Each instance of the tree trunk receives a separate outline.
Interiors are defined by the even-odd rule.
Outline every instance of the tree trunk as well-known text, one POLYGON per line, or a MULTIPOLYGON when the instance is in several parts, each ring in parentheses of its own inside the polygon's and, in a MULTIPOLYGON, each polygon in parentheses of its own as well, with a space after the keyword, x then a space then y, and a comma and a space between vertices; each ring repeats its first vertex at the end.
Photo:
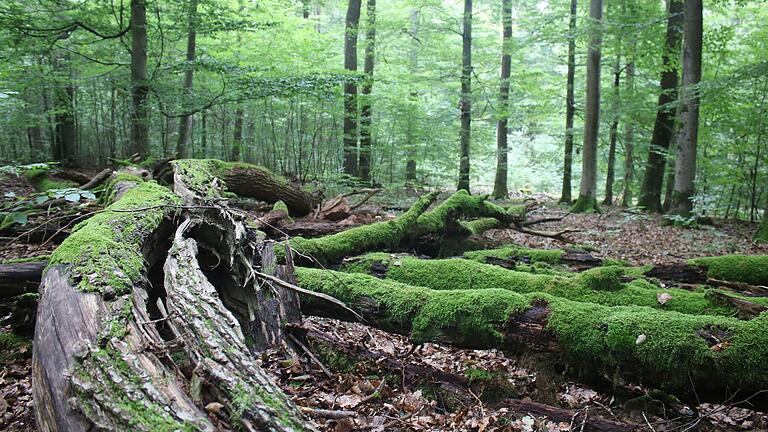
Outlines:
POLYGON ((497 163, 495 180, 492 196, 497 199, 506 198, 508 194, 508 131, 509 101, 511 66, 512 19, 512 11, 511 0, 502 0, 503 37, 501 65, 501 78, 499 103, 500 117, 497 124, 497 163))
POLYGON ((66 77, 66 84, 56 86, 54 92, 54 101, 56 109, 54 117, 55 124, 54 129, 54 145, 52 146, 53 160, 59 162, 65 167, 73 167, 77 166, 76 150, 77 134, 75 115, 76 111, 74 103, 75 99, 75 85, 72 79, 68 66, 68 56, 64 55, 54 58, 54 66, 57 71, 66 77))
POLYGON ((638 205, 643 207, 652 212, 659 212, 663 210, 661 203, 662 188, 666 163, 667 153, 674 135, 675 107, 671 105, 677 100, 678 71, 676 67, 682 33, 683 13, 683 0, 668 0, 668 15, 665 46, 662 56, 661 92, 659 96, 656 118, 653 131, 638 205))
POLYGON ((754 240, 759 243, 768 243, 768 205, 766 207, 763 214, 762 221, 757 231, 754 236, 754 240))
POLYGON ((619 118, 620 100, 620 56, 617 55, 613 73, 614 77, 613 85, 612 115, 612 120, 609 133, 609 154, 607 170, 605 197, 603 201, 604 205, 613 205, 613 184, 615 180, 615 173, 616 151, 619 118))
MULTIPOLYGON (((625 150, 624 169, 624 184, 622 196, 622 207, 631 207, 633 204, 634 163, 634 125, 633 116, 626 116, 624 124, 624 132, 625 138, 624 146, 625 150)), ((626 66, 626 85, 628 98, 631 100, 635 98, 635 71, 634 48, 633 49, 633 56, 626 66)))
POLYGON ((359 176, 364 182, 370 183, 371 177, 372 119, 372 94, 374 78, 376 22, 376 0, 367 0, 367 23, 364 65, 365 81, 363 85, 361 103, 360 132, 360 143, 359 176))
MULTIPOLYGON (((183 89, 183 97, 187 100, 192 99, 193 88, 194 66, 196 55, 196 30, 198 23, 198 0, 189 0, 188 25, 188 30, 186 59, 187 63, 184 76, 183 89)), ((179 133, 176 154, 177 158, 186 158, 190 157, 190 139, 192 124, 192 115, 185 114, 180 117, 179 124, 179 133)))
MULTIPOLYGON (((409 93, 409 101, 411 112, 407 119, 406 166, 405 181, 407 185, 411 185, 416 179, 417 162, 416 161, 417 151, 421 134, 417 132, 419 127, 417 116, 419 109, 417 98, 419 93, 412 89, 409 93)), ((412 79, 411 86, 414 86, 415 77, 418 67, 418 46, 419 42, 418 35, 420 16, 419 8, 411 12, 410 25, 410 34, 412 38, 409 55, 409 69, 412 79)))
POLYGON ((680 114, 681 124, 677 139, 678 151, 675 168, 675 181, 670 210, 671 213, 686 216, 690 215, 693 208, 694 184, 696 173, 696 161, 699 115, 699 91, 697 87, 701 78, 701 71, 703 24, 703 11, 702 0, 685 0, 684 35, 683 64, 683 103, 680 114))
POLYGON ((149 91, 149 79, 147 69, 147 54, 148 48, 147 33, 146 0, 131 0, 131 18, 130 22, 132 42, 131 47, 131 84, 132 102, 131 125, 131 154, 137 154, 143 159, 149 156, 150 151, 149 142, 149 109, 147 100, 149 91))
MULTIPOLYGON (((343 133, 344 173, 351 176, 358 176, 358 155, 357 142, 358 126, 357 85, 355 80, 348 80, 344 86, 344 108, 343 133)), ((361 0, 349 0, 346 18, 344 45, 344 65, 346 71, 357 72, 357 44, 361 6, 361 0)))
MULTIPOLYGON (((281 326, 294 320, 284 312, 296 303, 282 297, 269 279, 254 279, 253 261, 261 257, 260 271, 267 271, 269 254, 245 237, 245 230, 223 206, 213 212, 176 214, 180 198, 156 183, 142 183, 83 225, 52 254, 50 267, 43 277, 39 314, 52 319, 37 320, 33 348, 33 389, 38 427, 42 430, 192 430, 211 431, 233 427, 248 431, 290 431, 313 430, 295 407, 257 364, 251 353, 277 345, 281 326), (245 333, 256 343, 248 348, 245 333), (219 405, 216 410, 205 409, 213 402, 219 405)), ((188 192, 183 173, 176 173, 177 187, 188 192)), ((210 202, 185 194, 187 205, 210 202)))
POLYGON ((579 198, 572 208, 573 212, 597 211, 597 152, 599 132, 600 98, 600 67, 602 36, 602 22, 603 4, 602 0, 590 0, 590 36, 587 60, 587 72, 586 107, 584 129, 584 137, 582 155, 582 168, 579 198))
POLYGON ((235 117, 234 126, 232 148, 231 156, 231 160, 236 162, 241 160, 241 152, 243 140, 243 125, 244 113, 242 107, 238 106, 235 113, 235 117))
POLYGON ((459 159, 459 175, 457 189, 462 190, 470 191, 470 154, 471 132, 472 97, 471 85, 472 63, 472 0, 464 0, 463 30, 462 37, 462 62, 461 85, 460 112, 461 119, 459 159))
POLYGON ((574 83, 575 79, 575 59, 577 4, 577 0, 571 0, 570 11, 568 41, 568 59, 567 82, 566 105, 566 128, 564 152, 563 181, 561 197, 559 202, 570 205, 572 200, 572 184, 573 146, 573 131, 575 108, 574 83))
MULTIPOLYGON (((297 268, 297 278, 302 287, 334 297, 361 315, 371 324, 386 331, 408 335, 414 344, 429 342, 450 344, 459 347, 474 349, 496 348, 511 351, 558 352, 578 370, 587 375, 610 377, 618 373, 629 379, 641 378, 646 385, 662 386, 693 399, 692 385, 702 398, 721 402, 724 388, 738 388, 748 394, 766 387, 768 379, 762 372, 764 358, 768 353, 768 334, 760 330, 765 325, 762 318, 745 321, 731 318, 673 313, 635 306, 612 307, 586 302, 577 302, 540 293, 522 294, 503 289, 438 291, 375 278, 367 275, 338 273, 328 270, 297 268)), ((302 297, 302 309, 307 313, 350 320, 348 313, 308 297, 302 297)))

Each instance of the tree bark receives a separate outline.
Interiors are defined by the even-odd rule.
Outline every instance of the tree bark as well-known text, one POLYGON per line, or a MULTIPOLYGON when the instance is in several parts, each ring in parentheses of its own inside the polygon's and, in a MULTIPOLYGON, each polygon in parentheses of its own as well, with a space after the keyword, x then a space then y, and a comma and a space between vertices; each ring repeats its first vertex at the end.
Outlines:
POLYGON ((570 11, 568 41, 568 59, 567 82, 566 105, 566 124, 564 153, 563 180, 561 196, 559 202, 570 205, 572 200, 572 184, 573 146, 573 131, 575 108, 574 83, 575 79, 575 59, 577 4, 577 0, 571 0, 570 7, 570 11))
POLYGON ((131 0, 131 18, 130 23, 132 40, 131 45, 131 86, 132 102, 131 125, 131 154, 137 154, 143 159, 149 156, 150 151, 149 142, 149 109, 148 105, 149 79, 147 68, 147 56, 148 46, 147 33, 146 0, 131 0))
POLYGON ((768 243, 768 207, 767 205, 764 211, 761 223, 760 223, 759 227, 754 236, 754 241, 761 243, 768 243))
POLYGON ((668 15, 665 46, 662 56, 661 92, 659 96, 656 118, 653 131, 638 205, 644 207, 649 211, 656 212, 662 212, 661 198, 667 155, 672 140, 675 120, 675 107, 671 105, 677 100, 678 71, 675 65, 677 64, 676 58, 679 54, 683 20, 683 0, 668 0, 668 15))
MULTIPOLYGON (((196 30, 198 23, 198 0, 189 0, 188 23, 188 31, 186 57, 187 63, 184 76, 183 87, 183 98, 192 99, 193 88, 194 68, 194 64, 196 56, 196 30)), ((176 154, 177 158, 186 158, 190 157, 190 139, 192 124, 192 116, 184 114, 179 118, 179 133, 176 154)))
POLYGON ((360 137, 359 177, 366 183, 370 183, 371 179, 372 123, 372 94, 374 78, 375 54, 376 20, 376 0, 367 0, 367 19, 366 40, 364 64, 365 81, 363 85, 361 102, 360 137))
POLYGON ((697 87, 701 78, 701 70, 703 26, 703 11, 702 0, 685 0, 683 67, 683 103, 680 115, 681 124, 677 140, 678 150, 675 168, 675 181, 670 211, 672 213, 684 216, 689 216, 693 208, 694 182, 696 175, 696 169, 700 92, 697 87))
POLYGON ((76 118, 76 112, 74 104, 76 88, 68 68, 68 55, 63 55, 54 58, 54 66, 57 71, 65 76, 66 81, 63 85, 56 85, 54 92, 54 98, 56 110, 54 117, 55 124, 54 129, 54 145, 52 146, 53 160, 59 162, 65 167, 77 167, 76 148, 77 139, 76 118))
MULTIPOLYGON (((419 126, 417 116, 419 109, 417 98, 418 94, 413 88, 409 93, 409 100, 411 111, 407 121, 406 166, 405 180, 407 185, 411 185, 416 179, 417 161, 416 163, 417 150, 419 147, 420 133, 418 133, 419 126)), ((417 9, 411 13, 410 24, 410 33, 412 40, 409 55, 409 71, 412 78, 416 75, 418 68, 418 45, 419 43, 418 34, 420 19, 420 11, 417 9)), ((411 86, 415 86, 412 81, 411 86)))
MULTIPOLYGON (((633 204, 634 163, 634 122, 632 116, 627 116, 624 123, 624 146, 625 150, 624 169, 624 182, 622 197, 622 207, 631 207, 633 204)), ((633 56, 626 66, 626 86, 629 99, 633 99, 635 95, 635 66, 634 53, 633 56)))
POLYGON ((236 162, 241 160, 241 151, 243 143, 243 125, 244 113, 242 107, 238 106, 235 113, 235 117, 234 126, 232 148, 231 156, 231 160, 236 162))
POLYGON ((603 202, 604 205, 613 205, 613 184, 615 180, 615 174, 616 152, 619 118, 620 102, 620 56, 617 55, 613 73, 614 77, 613 86, 612 104, 611 108, 612 112, 612 120, 609 133, 609 154, 606 179, 605 196, 603 202))
POLYGON ((501 78, 499 102, 500 117, 497 124, 497 163, 495 180, 492 196, 497 199, 506 198, 508 194, 508 131, 509 101, 511 66, 512 18, 512 9, 511 0, 502 0, 502 7, 503 33, 501 68, 501 78))
MULTIPOLYGON (((347 80, 344 86, 343 152, 344 158, 344 173, 351 176, 358 176, 358 123, 357 88, 356 80, 347 80)), ((344 53, 344 65, 346 71, 357 72, 357 44, 361 6, 361 0, 349 0, 345 24, 344 53)))
POLYGON ((462 37, 462 66, 461 81, 460 114, 461 121, 459 159, 459 174, 457 186, 457 190, 465 190, 470 192, 470 155, 471 133, 472 95, 471 85, 472 63, 472 0, 464 0, 463 30, 462 37))
POLYGON ((584 137, 582 155, 582 168, 579 198, 572 208, 573 212, 584 212, 597 210, 597 152, 599 132, 600 100, 600 67, 602 36, 602 22, 603 4, 602 0, 590 0, 590 35, 587 62, 587 72, 586 107, 584 129, 584 137))

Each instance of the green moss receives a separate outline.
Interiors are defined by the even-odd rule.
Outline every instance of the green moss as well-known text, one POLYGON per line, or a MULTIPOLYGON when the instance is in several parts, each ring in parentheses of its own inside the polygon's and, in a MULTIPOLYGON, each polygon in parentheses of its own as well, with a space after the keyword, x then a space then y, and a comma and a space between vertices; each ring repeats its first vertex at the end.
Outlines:
POLYGON ((286 222, 287 221, 288 223, 292 223, 295 221, 288 215, 290 214, 287 205, 282 200, 278 200, 273 206, 272 211, 280 211, 284 212, 287 216, 286 222))
POLYGON ((41 255, 29 257, 0 260, 0 264, 26 263, 33 262, 46 261, 50 259, 50 255, 46 254, 47 255, 41 255))
POLYGON ((586 196, 580 196, 571 208, 570 211, 573 213, 599 213, 600 211, 597 201, 594 197, 586 196))
MULTIPOLYGON (((478 290, 501 289, 522 293, 542 292, 568 299, 612 306, 621 305, 634 305, 692 314, 705 314, 731 316, 737 312, 733 307, 712 301, 706 296, 704 291, 693 291, 671 288, 662 288, 642 279, 635 280, 629 283, 621 282, 628 270, 620 267, 599 267, 564 277, 563 273, 547 274, 536 274, 509 270, 499 267, 462 259, 422 260, 407 256, 401 256, 384 253, 373 253, 359 257, 344 264, 342 269, 347 272, 371 274, 372 268, 386 268, 386 278, 401 283, 443 291, 452 290, 478 290), (657 294, 668 293, 672 298, 663 305, 659 304, 657 294)), ((632 271, 643 272, 643 267, 632 271)))
POLYGON ((511 245, 496 249, 473 251, 465 253, 463 258, 484 263, 488 257, 507 259, 514 258, 528 260, 532 262, 541 262, 551 264, 560 264, 565 251, 557 249, 550 250, 530 249, 514 245, 511 245))
POLYGON ((28 338, 12 333, 0 333, 0 362, 8 362, 18 360, 31 355, 32 349, 32 341, 28 338))
POLYGON ((116 294, 128 293, 139 279, 144 269, 144 258, 141 252, 141 248, 148 235, 156 229, 171 209, 157 206, 179 205, 180 199, 169 190, 153 182, 146 182, 129 191, 118 201, 108 207, 104 211, 77 225, 72 233, 51 255, 49 266, 62 265, 72 265, 72 274, 76 281, 80 290, 104 292, 109 289, 116 294))
POLYGON ((753 285, 768 285, 768 255, 722 255, 724 256, 698 258, 689 260, 689 264, 703 266, 707 268, 707 274, 709 278, 728 281, 747 283, 753 285))
POLYGON ((314 350, 318 355, 322 363, 335 372, 340 373, 351 373, 356 371, 358 362, 354 359, 326 344, 318 343, 313 346, 314 350))
POLYGON ((64 180, 54 180, 49 177, 49 168, 35 168, 27 171, 25 175, 27 179, 35 188, 37 190, 42 192, 54 189, 60 189, 75 188, 79 186, 79 185, 73 182, 64 180))
POLYGON ((690 390, 691 380, 703 387, 738 388, 747 391, 768 387, 768 376, 764 372, 764 360, 768 354, 768 332, 763 331, 768 323, 768 313, 749 321, 742 321, 728 317, 683 314, 638 306, 609 306, 586 302, 578 302, 544 293, 518 293, 500 289, 449 291, 436 291, 360 275, 298 268, 297 275, 303 287, 335 296, 366 316, 366 320, 379 327, 410 335, 413 342, 442 342, 470 348, 516 348, 515 339, 504 338, 511 317, 534 304, 548 308, 547 326, 564 350, 569 360, 583 370, 597 375, 614 373, 618 367, 621 374, 643 377, 643 381, 662 385, 675 389, 690 390), (700 332, 712 328, 726 332, 732 344, 721 350, 713 350, 700 332), (393 316, 397 316, 398 326, 381 325, 395 322, 393 316), (644 341, 637 343, 639 335, 644 335, 644 341))
POLYGON ((508 379, 507 373, 503 370, 497 369, 490 371, 478 368, 470 367, 465 371, 465 375, 470 385, 476 394, 479 394, 481 398, 484 402, 493 403, 503 399, 518 397, 518 392, 508 379))
MULTIPOLYGON (((419 199, 407 212, 393 220, 357 227, 335 234, 313 239, 306 239, 302 237, 295 237, 290 240, 290 247, 302 255, 310 256, 322 264, 340 262, 345 256, 354 255, 370 249, 388 249, 395 248, 409 231, 419 216, 431 203, 434 199, 435 194, 429 194, 419 199)), ((280 256, 282 248, 277 248, 276 254, 280 256)))
MULTIPOLYGON (((498 223, 508 222, 515 217, 501 207, 488 201, 486 196, 473 196, 464 190, 459 190, 429 211, 422 214, 416 222, 415 235, 419 235, 439 233, 441 234, 452 229, 451 225, 454 221, 462 218, 481 217, 496 219, 498 223)), ((487 226, 489 222, 487 219, 479 223, 487 226)), ((472 223, 468 227, 471 233, 472 223)))
POLYGON ((460 221, 460 225, 470 234, 475 235, 479 235, 491 229, 503 227, 503 225, 498 219, 494 218, 482 218, 474 220, 470 221, 460 221))

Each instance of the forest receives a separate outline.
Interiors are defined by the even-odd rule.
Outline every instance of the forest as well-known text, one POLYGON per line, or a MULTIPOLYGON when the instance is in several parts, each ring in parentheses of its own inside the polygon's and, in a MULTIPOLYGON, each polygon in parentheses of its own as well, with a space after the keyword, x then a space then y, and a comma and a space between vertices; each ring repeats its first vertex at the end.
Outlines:
POLYGON ((0 431, 422 431, 503 432, 747 431, 768 429, 768 305, 768 1, 759 0, 0 0, 0 431))

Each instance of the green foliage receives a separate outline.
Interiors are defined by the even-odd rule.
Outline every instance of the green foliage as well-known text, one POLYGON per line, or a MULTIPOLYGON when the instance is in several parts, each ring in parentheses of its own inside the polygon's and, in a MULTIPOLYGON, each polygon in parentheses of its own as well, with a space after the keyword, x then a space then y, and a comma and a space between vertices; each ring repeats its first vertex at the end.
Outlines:
POLYGON ((689 260, 691 264, 703 266, 707 268, 707 273, 708 277, 719 280, 747 283, 753 285, 768 285, 768 255, 723 255, 725 256, 706 257, 689 260))

